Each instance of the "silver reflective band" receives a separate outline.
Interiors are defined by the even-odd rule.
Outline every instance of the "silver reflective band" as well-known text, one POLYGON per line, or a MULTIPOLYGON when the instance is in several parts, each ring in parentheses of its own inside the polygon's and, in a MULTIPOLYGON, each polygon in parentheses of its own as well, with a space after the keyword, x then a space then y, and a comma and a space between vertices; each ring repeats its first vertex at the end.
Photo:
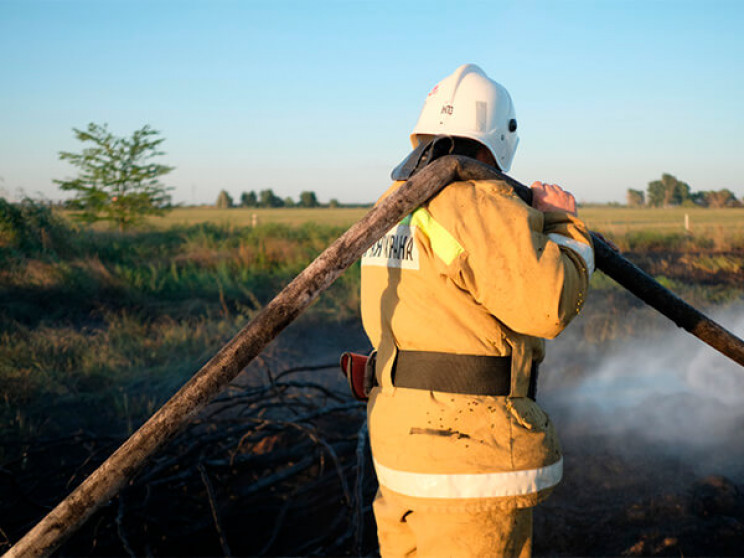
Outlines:
POLYGON ((379 483, 392 491, 409 496, 425 498, 485 498, 529 495, 554 486, 560 482, 563 472, 563 461, 561 457, 556 463, 542 468, 507 472, 471 474, 430 474, 399 471, 386 467, 375 461, 374 463, 379 483))
POLYGON ((594 256, 592 245, 580 242, 557 233, 550 233, 548 236, 549 239, 559 245, 572 250, 578 254, 585 263, 589 278, 592 275, 595 269, 594 256))

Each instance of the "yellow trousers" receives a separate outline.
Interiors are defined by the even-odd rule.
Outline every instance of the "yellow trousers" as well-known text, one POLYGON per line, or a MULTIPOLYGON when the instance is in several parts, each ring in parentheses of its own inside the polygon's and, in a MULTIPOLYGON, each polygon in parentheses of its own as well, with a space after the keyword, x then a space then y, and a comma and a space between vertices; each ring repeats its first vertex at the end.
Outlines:
POLYGON ((531 557, 532 535, 532 507, 507 510, 500 509, 472 512, 457 512, 422 510, 413 510, 397 504, 393 498, 385 498, 383 486, 378 492, 373 505, 377 526, 381 558, 490 558, 527 558, 531 557))

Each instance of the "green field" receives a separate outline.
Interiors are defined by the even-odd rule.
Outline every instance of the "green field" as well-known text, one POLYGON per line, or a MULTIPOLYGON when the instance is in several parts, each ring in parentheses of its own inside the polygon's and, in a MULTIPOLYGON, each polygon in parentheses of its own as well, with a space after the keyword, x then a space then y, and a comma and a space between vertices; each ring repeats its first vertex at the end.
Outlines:
POLYGON ((593 230, 621 235, 628 232, 641 230, 668 233, 685 233, 685 214, 688 217, 691 234, 705 234, 715 231, 724 230, 727 234, 744 233, 744 208, 726 208, 720 209, 676 207, 668 208, 647 208, 603 207, 593 206, 579 209, 579 215, 593 230))
MULTIPOLYGON (((727 230, 744 232, 744 208, 731 208, 719 209, 674 207, 670 208, 634 208, 603 206, 592 206, 579 209, 579 215, 594 231, 619 233, 638 230, 648 230, 668 232, 685 232, 685 215, 689 216, 690 229, 692 233, 723 227, 727 230)), ((147 223, 160 229, 178 225, 191 225, 204 222, 236 226, 252 226, 255 217, 258 224, 275 223, 294 225, 310 222, 335 226, 349 226, 368 213, 369 208, 245 208, 219 209, 208 206, 176 208, 164 217, 150 217, 147 223)))
MULTIPOLYGON (((67 426, 47 419, 50 399, 69 405, 84 404, 102 415, 79 414, 73 424, 88 428, 102 416, 121 427, 141 420, 235 331, 251 317, 319 253, 369 210, 362 208, 217 209, 209 207, 177 208, 163 218, 151 218, 142 228, 121 234, 99 226, 91 230, 74 226, 42 206, 28 206, 26 223, 7 222, 0 229, 0 396, 0 436, 27 438, 61 433, 67 426)), ((741 294, 741 274, 744 267, 744 209, 632 209, 613 207, 589 207, 579 210, 591 229, 604 233, 643 268, 694 301, 704 303, 724 302, 741 294), (689 215, 690 233, 684 231, 685 214, 689 215)), ((359 262, 310 308, 310 318, 321 321, 359 320, 359 262)), ((602 292, 618 288, 600 273, 593 280, 596 301, 602 292)), ((602 324, 610 319, 597 304, 597 320, 602 324)))
POLYGON ((277 223, 291 225, 298 225, 310 222, 320 223, 326 225, 347 227, 363 217, 369 209, 361 208, 243 208, 221 209, 209 206, 200 206, 196 207, 178 207, 163 217, 153 217, 148 220, 148 224, 160 228, 166 228, 176 225, 191 225, 201 223, 210 223, 240 227, 248 227, 256 224, 277 223))
MULTIPOLYGON (((579 214, 592 230, 617 235, 635 231, 648 231, 668 233, 685 233, 685 216, 688 215, 689 231, 693 235, 718 233, 722 230, 727 234, 744 234, 744 208, 711 209, 707 208, 634 208, 603 206, 580 207, 579 214)), ((311 222, 326 225, 347 227, 360 219, 368 212, 369 208, 245 208, 219 209, 208 206, 193 207, 178 207, 163 217, 152 217, 147 220, 147 225, 160 229, 168 228, 177 225, 186 226, 202 223, 210 223, 238 227, 250 227, 254 224, 279 223, 293 226, 311 222)))
MULTIPOLYGON (((595 205, 579 208, 579 215, 591 230, 601 233, 615 242, 622 251, 639 252, 655 252, 666 251, 689 252, 710 251, 725 252, 736 251, 744 248, 744 208, 727 208, 717 209, 690 207, 656 208, 634 208, 595 205)), ((206 223, 222 227, 229 231, 275 224, 294 227, 310 224, 339 228, 339 233, 360 219, 368 212, 370 208, 243 208, 219 209, 208 206, 176 208, 164 217, 150 217, 146 224, 147 228, 164 231, 176 227, 189 227, 206 223)), ((96 228, 101 231, 106 227, 100 223, 96 228)))

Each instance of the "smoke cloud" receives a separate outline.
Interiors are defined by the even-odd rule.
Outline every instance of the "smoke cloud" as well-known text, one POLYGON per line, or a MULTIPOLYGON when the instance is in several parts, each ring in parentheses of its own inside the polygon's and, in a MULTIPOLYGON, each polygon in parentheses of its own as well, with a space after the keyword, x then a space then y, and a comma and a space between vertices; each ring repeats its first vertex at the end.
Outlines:
MULTIPOLYGON (((671 328, 649 337, 629 339, 606 353, 592 356, 593 365, 577 375, 567 372, 576 369, 577 361, 588 356, 563 350, 558 358, 563 362, 546 362, 553 375, 541 382, 540 402, 553 417, 563 438, 576 445, 578 437, 604 439, 619 452, 671 455, 683 460, 700 474, 723 474, 744 481, 744 368, 680 329, 671 328)), ((712 318, 740 337, 744 337, 744 306, 739 305, 716 313, 712 318)))

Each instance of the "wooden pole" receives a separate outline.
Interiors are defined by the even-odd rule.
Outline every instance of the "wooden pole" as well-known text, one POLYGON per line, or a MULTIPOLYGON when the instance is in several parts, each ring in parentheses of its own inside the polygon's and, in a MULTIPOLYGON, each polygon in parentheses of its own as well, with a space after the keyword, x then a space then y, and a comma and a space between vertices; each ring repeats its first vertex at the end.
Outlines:
MULTIPOLYGON (((50 555, 98 509, 116 494, 144 465, 149 457, 166 443, 200 410, 249 364, 258 354, 349 266, 398 221, 451 182, 459 180, 498 179, 507 181, 524 200, 531 204, 531 190, 492 168, 462 156, 446 156, 427 166, 374 208, 321 254, 287 286, 168 401, 97 469, 7 552, 5 558, 37 557, 50 555)), ((744 343, 682 301, 611 249, 595 234, 596 261, 599 268, 686 329, 744 365, 744 343), (656 304, 656 296, 666 301, 661 308, 656 304)))

